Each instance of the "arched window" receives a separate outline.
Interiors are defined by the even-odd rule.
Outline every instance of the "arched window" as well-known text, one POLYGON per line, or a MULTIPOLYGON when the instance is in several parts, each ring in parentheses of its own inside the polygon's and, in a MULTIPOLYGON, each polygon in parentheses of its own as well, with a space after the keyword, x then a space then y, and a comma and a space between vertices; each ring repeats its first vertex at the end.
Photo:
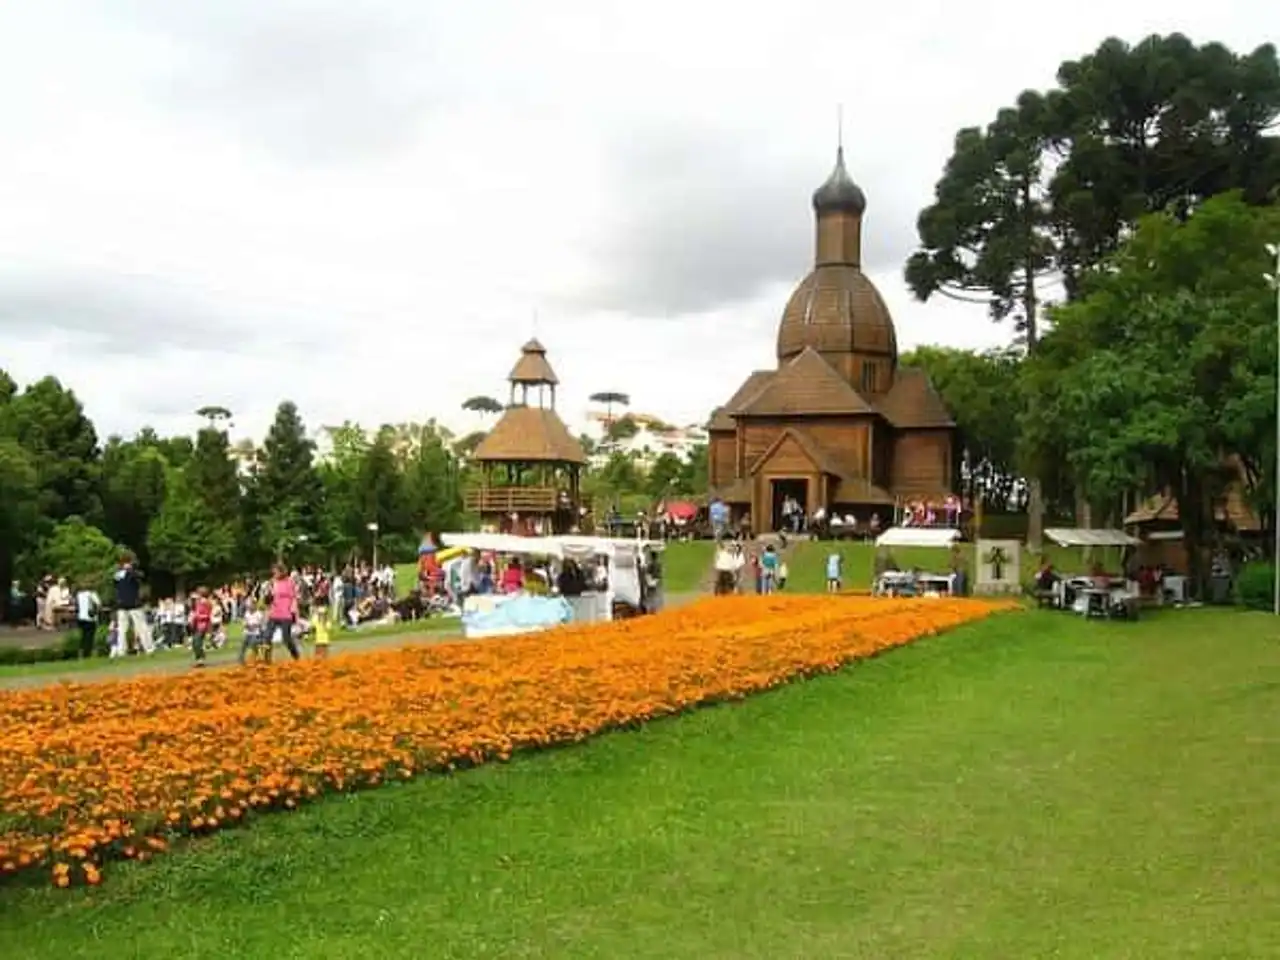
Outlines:
POLYGON ((861 367, 861 390, 864 392, 875 392, 878 379, 878 363, 874 361, 867 361, 863 360, 861 367))

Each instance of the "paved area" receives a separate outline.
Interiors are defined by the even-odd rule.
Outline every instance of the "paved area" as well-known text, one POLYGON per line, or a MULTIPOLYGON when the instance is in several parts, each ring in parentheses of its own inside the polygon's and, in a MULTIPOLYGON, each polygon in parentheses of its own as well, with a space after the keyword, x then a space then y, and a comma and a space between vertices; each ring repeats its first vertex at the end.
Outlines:
MULTIPOLYGON (((123 661, 102 661, 101 665, 82 669, 51 670, 27 672, 19 668, 0 669, 0 689, 18 689, 66 683, 91 683, 126 679, 148 675, 177 675, 194 670, 190 656, 175 652, 164 652, 151 657, 130 657, 123 661)), ((376 634, 335 641, 331 646, 331 656, 349 656, 376 650, 464 640, 459 629, 437 629, 416 633, 376 634)), ((209 653, 207 669, 225 669, 235 666, 239 648, 238 643, 209 653)), ((668 595, 666 604, 670 607, 678 607, 697 599, 698 593, 668 595)), ((278 659, 288 659, 288 653, 278 646, 274 655, 278 659)), ((310 656, 310 648, 304 655, 310 656)))

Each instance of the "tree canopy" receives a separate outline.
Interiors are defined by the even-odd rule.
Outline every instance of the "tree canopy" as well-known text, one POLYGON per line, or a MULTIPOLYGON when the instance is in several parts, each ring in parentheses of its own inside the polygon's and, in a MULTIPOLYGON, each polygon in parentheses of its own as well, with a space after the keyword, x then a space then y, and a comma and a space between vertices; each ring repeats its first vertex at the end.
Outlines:
POLYGON ((1214 506, 1232 477, 1225 460, 1232 455, 1243 461, 1250 491, 1268 501, 1274 480, 1276 335, 1275 294, 1266 281, 1268 240, 1280 234, 1280 210, 1246 204, 1241 194, 1231 193, 1206 200, 1184 217, 1173 211, 1143 217, 1134 233, 1105 264, 1082 277, 1082 297, 1053 311, 1054 327, 1035 356, 1028 360, 1024 389, 1029 397, 1022 418, 1024 451, 1034 464, 1051 458, 1051 447, 1066 451, 1065 466, 1082 491, 1094 502, 1113 500, 1128 491, 1166 489, 1176 494, 1189 546, 1202 541, 1213 525, 1214 506))

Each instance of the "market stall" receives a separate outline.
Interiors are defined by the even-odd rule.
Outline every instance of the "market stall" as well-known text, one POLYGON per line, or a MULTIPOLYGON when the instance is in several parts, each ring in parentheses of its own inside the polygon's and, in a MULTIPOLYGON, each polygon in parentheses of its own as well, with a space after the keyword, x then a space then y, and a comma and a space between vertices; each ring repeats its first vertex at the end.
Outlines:
MULTIPOLYGON (((1085 616, 1137 618, 1139 585, 1122 574, 1114 575, 1105 572, 1057 579, 1048 587, 1053 605, 1085 616)), ((1129 551, 1141 545, 1141 540, 1117 529, 1049 528, 1044 530, 1044 538, 1059 546, 1083 551, 1101 550, 1103 559, 1096 564, 1104 571, 1108 565, 1123 571, 1129 551)))
MULTIPOLYGON (((879 572, 873 583, 873 594, 880 596, 950 595, 956 592, 956 573, 927 572, 913 569, 887 569, 879 572)), ((960 539, 960 533, 956 528, 914 527, 890 527, 875 540, 876 551, 893 548, 945 550, 949 552, 960 539)))
POLYGON ((558 595, 534 596, 525 591, 467 596, 463 604, 463 629, 467 637, 490 636, 528 632, 570 622, 584 623, 612 620, 618 603, 639 613, 652 608, 653 577, 646 578, 646 554, 663 549, 661 541, 571 535, 531 537, 492 533, 461 533, 441 535, 445 546, 498 556, 540 558, 548 560, 549 587, 557 580, 551 571, 570 560, 579 565, 585 574, 582 592, 566 598, 558 595))

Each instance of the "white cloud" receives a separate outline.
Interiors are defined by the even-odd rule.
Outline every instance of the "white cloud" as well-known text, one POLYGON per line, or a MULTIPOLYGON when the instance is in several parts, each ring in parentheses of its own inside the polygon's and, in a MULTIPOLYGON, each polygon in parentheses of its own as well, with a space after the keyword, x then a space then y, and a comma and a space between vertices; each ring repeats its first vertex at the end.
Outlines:
POLYGON ((1174 29, 1248 49, 1264 38, 1262 2, 1083 2, 1027 43, 1027 7, 1009 0, 971 6, 913 0, 886 7, 802 0, 768 10, 724 2, 390 2, 198 2, 46 0, 6 6, 0 51, 0 111, 0 362, 21 380, 54 373, 79 392, 104 431, 190 430, 197 406, 216 401, 235 411, 238 430, 260 435, 281 397, 296 400, 309 424, 437 418, 467 426, 458 404, 473 393, 499 394, 519 346, 536 328, 563 382, 561 410, 575 421, 594 390, 623 389, 638 406, 679 422, 701 419, 753 368, 770 364, 780 310, 811 259, 810 193, 831 167, 835 103, 843 102, 850 168, 869 196, 866 263, 894 313, 901 343, 997 344, 1006 335, 977 308, 912 302, 900 279, 919 208, 927 203, 957 127, 986 121, 1023 88, 1048 86, 1059 61, 1086 54, 1108 33, 1132 39, 1174 29))

